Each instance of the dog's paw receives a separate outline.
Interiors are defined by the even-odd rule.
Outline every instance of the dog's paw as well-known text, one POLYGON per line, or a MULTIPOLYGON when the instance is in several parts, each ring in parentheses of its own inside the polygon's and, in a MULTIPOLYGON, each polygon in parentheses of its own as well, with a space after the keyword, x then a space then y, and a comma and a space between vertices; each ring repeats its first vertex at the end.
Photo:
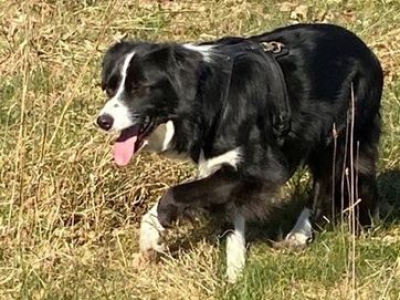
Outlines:
POLYGON ((242 275, 243 270, 243 266, 238 267, 236 266, 227 266, 226 274, 226 278, 227 282, 232 283, 236 283, 238 280, 242 275))
POLYGON ((286 249, 301 250, 305 249, 311 242, 312 240, 313 239, 308 236, 301 233, 289 233, 284 240, 276 241, 272 241, 272 245, 274 249, 286 249))
POLYGON ((141 222, 139 244, 140 250, 144 257, 151 258, 155 257, 157 253, 161 252, 165 252, 166 248, 165 244, 163 240, 163 236, 165 229, 159 222, 157 216, 154 212, 154 208, 148 212, 143 218, 141 222))
POLYGON ((285 239, 284 242, 286 245, 286 247, 294 249, 302 249, 306 248, 308 244, 312 241, 312 237, 309 235, 299 232, 294 232, 288 234, 285 239))
POLYGON ((309 209, 305 208, 300 215, 294 227, 286 236, 284 240, 273 243, 274 248, 278 249, 285 248, 299 249, 303 249, 312 241, 313 237, 312 227, 310 220, 311 212, 309 209))
POLYGON ((226 273, 227 281, 231 283, 235 283, 241 276, 243 270, 245 266, 245 261, 246 251, 244 235, 244 228, 242 231, 236 230, 232 233, 227 236, 226 252, 227 250, 227 266, 226 273))
POLYGON ((140 237, 139 244, 141 252, 143 253, 155 251, 156 252, 164 252, 166 249, 161 232, 156 228, 152 226, 147 226, 147 224, 142 224, 141 230, 140 233, 140 237))

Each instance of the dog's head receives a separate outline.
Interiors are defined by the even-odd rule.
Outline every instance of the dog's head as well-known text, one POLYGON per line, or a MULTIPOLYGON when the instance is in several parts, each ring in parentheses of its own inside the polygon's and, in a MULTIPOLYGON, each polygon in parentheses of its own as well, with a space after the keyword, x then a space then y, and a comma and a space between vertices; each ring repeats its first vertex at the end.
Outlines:
POLYGON ((109 99, 101 111, 97 119, 98 126, 105 131, 120 133, 115 143, 114 152, 115 161, 119 166, 127 165, 133 155, 146 146, 156 151, 163 151, 171 136, 168 132, 168 126, 173 126, 174 118, 180 118, 190 107, 190 103, 194 98, 196 93, 197 81, 196 71, 201 60, 201 54, 190 50, 180 45, 174 44, 161 44, 126 42, 121 42, 112 46, 104 55, 102 74, 102 88, 109 99))

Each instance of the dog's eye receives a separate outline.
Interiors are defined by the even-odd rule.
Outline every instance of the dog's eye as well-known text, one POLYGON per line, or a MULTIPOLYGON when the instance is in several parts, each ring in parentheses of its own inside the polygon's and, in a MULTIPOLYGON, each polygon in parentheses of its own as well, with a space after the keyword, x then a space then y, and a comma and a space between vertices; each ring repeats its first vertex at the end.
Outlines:
POLYGON ((131 92, 135 94, 139 94, 140 95, 145 94, 149 92, 150 85, 146 83, 138 83, 134 85, 132 85, 131 92))

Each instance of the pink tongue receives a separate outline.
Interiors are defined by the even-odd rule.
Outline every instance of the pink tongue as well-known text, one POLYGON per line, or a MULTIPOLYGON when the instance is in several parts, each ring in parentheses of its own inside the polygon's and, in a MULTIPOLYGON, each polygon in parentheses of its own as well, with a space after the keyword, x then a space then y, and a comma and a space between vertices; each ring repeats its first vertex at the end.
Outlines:
POLYGON ((130 137, 123 141, 116 141, 113 148, 114 159, 116 164, 119 166, 126 166, 129 162, 135 151, 135 144, 137 140, 137 135, 133 135, 135 136, 130 137))

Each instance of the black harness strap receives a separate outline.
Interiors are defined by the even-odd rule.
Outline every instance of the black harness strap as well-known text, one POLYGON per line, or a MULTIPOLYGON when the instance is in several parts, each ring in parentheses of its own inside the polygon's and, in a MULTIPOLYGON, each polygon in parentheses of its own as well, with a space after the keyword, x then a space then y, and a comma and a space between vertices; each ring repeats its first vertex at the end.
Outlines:
MULTIPOLYGON (((285 139, 291 128, 291 112, 285 79, 280 65, 276 60, 276 59, 289 53, 288 49, 281 43, 277 42, 267 42, 257 43, 247 41, 233 44, 225 45, 224 46, 229 48, 231 52, 240 54, 241 51, 262 51, 267 64, 266 63, 267 69, 265 70, 269 78, 266 83, 268 86, 268 111, 274 136, 279 146, 283 146, 285 139), (239 51, 233 51, 231 50, 236 47, 239 51)), ((227 101, 229 93, 233 64, 237 55, 230 54, 227 59, 229 62, 229 72, 227 84, 227 88, 224 92, 223 98, 223 102, 227 101)))
POLYGON ((269 62, 268 65, 270 73, 271 79, 268 83, 269 91, 269 97, 268 101, 269 107, 269 111, 274 135, 279 145, 283 145, 285 138, 288 134, 291 128, 291 111, 285 78, 279 63, 276 60, 277 58, 288 54, 289 52, 284 46, 283 44, 275 42, 270 42, 268 43, 262 43, 261 45, 269 62), (266 49, 266 45, 272 48, 266 49))

